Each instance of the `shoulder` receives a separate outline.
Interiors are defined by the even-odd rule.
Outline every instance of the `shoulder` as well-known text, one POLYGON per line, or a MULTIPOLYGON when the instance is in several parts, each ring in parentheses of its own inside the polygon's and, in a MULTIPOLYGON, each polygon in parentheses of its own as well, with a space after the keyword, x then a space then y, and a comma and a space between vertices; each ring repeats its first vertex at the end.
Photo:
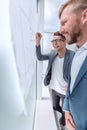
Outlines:
POLYGON ((56 51, 52 49, 49 55, 49 59, 53 59, 57 56, 57 52, 56 51))
POLYGON ((66 55, 69 55, 74 56, 75 52, 69 49, 66 49, 66 55))
POLYGON ((50 53, 50 55, 56 55, 58 53, 56 51, 52 49, 50 53))

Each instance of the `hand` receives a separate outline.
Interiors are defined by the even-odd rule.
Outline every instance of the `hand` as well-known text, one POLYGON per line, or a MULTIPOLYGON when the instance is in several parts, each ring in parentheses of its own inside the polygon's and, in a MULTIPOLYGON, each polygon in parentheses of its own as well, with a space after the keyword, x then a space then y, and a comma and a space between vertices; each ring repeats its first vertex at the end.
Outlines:
POLYGON ((62 89, 62 90, 66 92, 67 88, 67 86, 63 86, 62 89))
POLYGON ((66 127, 69 129, 67 130, 75 130, 75 126, 76 127, 71 115, 69 112, 65 112, 66 127))
POLYGON ((42 36, 41 33, 37 32, 36 35, 36 46, 39 46, 40 45, 40 41, 42 36))

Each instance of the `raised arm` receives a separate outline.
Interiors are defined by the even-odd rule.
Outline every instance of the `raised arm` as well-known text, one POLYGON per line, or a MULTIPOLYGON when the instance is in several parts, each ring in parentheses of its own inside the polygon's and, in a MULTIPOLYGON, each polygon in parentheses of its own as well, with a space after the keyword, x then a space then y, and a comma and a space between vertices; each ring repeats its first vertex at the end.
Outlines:
POLYGON ((38 60, 42 61, 45 60, 49 60, 49 54, 45 54, 47 55, 41 53, 40 40, 41 42, 42 34, 38 32, 36 34, 36 55, 38 59, 38 60))
POLYGON ((41 44, 40 43, 42 37, 42 34, 38 32, 36 34, 36 45, 37 47, 41 44))

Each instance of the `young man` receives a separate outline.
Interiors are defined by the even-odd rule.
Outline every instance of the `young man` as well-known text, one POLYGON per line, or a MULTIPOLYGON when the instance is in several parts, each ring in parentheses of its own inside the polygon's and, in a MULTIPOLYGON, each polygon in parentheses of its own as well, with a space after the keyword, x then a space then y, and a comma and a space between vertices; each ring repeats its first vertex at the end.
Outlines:
POLYGON ((62 117, 60 119, 61 130, 63 130, 65 125, 65 120, 64 113, 60 105, 60 98, 64 99, 66 92, 67 87, 67 83, 69 75, 68 76, 69 72, 71 63, 73 55, 74 55, 74 52, 67 49, 66 48, 66 40, 64 36, 58 32, 55 32, 54 35, 53 40, 51 41, 53 45, 54 50, 51 51, 50 54, 46 55, 41 54, 40 42, 42 35, 40 33, 36 33, 36 53, 38 60, 49 60, 47 69, 46 74, 44 81, 44 83, 46 86, 49 85, 50 92, 52 100, 53 108, 56 121, 57 127, 58 125, 58 120, 57 113, 56 111, 60 112, 62 115, 62 117))
POLYGON ((71 44, 76 43, 78 49, 73 59, 71 69, 71 73, 70 80, 66 96, 64 103, 64 108, 66 121, 66 125, 69 130, 87 130, 87 0, 69 0, 61 7, 59 15, 61 27, 60 25, 60 32, 66 37, 67 41, 67 43, 71 44))

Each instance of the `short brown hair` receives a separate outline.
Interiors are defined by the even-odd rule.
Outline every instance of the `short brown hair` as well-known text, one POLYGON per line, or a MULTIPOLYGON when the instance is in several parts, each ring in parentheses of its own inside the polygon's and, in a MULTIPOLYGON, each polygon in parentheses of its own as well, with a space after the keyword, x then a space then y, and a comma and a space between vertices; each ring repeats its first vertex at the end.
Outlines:
POLYGON ((66 40, 65 36, 64 36, 58 31, 56 32, 54 32, 54 36, 61 36, 62 40, 65 41, 66 40))
POLYGON ((68 1, 64 3, 61 7, 59 11, 59 18, 61 18, 61 15, 64 9, 69 5, 73 5, 73 10, 72 11, 77 13, 84 10, 85 9, 87 9, 87 0, 68 0, 68 1))

